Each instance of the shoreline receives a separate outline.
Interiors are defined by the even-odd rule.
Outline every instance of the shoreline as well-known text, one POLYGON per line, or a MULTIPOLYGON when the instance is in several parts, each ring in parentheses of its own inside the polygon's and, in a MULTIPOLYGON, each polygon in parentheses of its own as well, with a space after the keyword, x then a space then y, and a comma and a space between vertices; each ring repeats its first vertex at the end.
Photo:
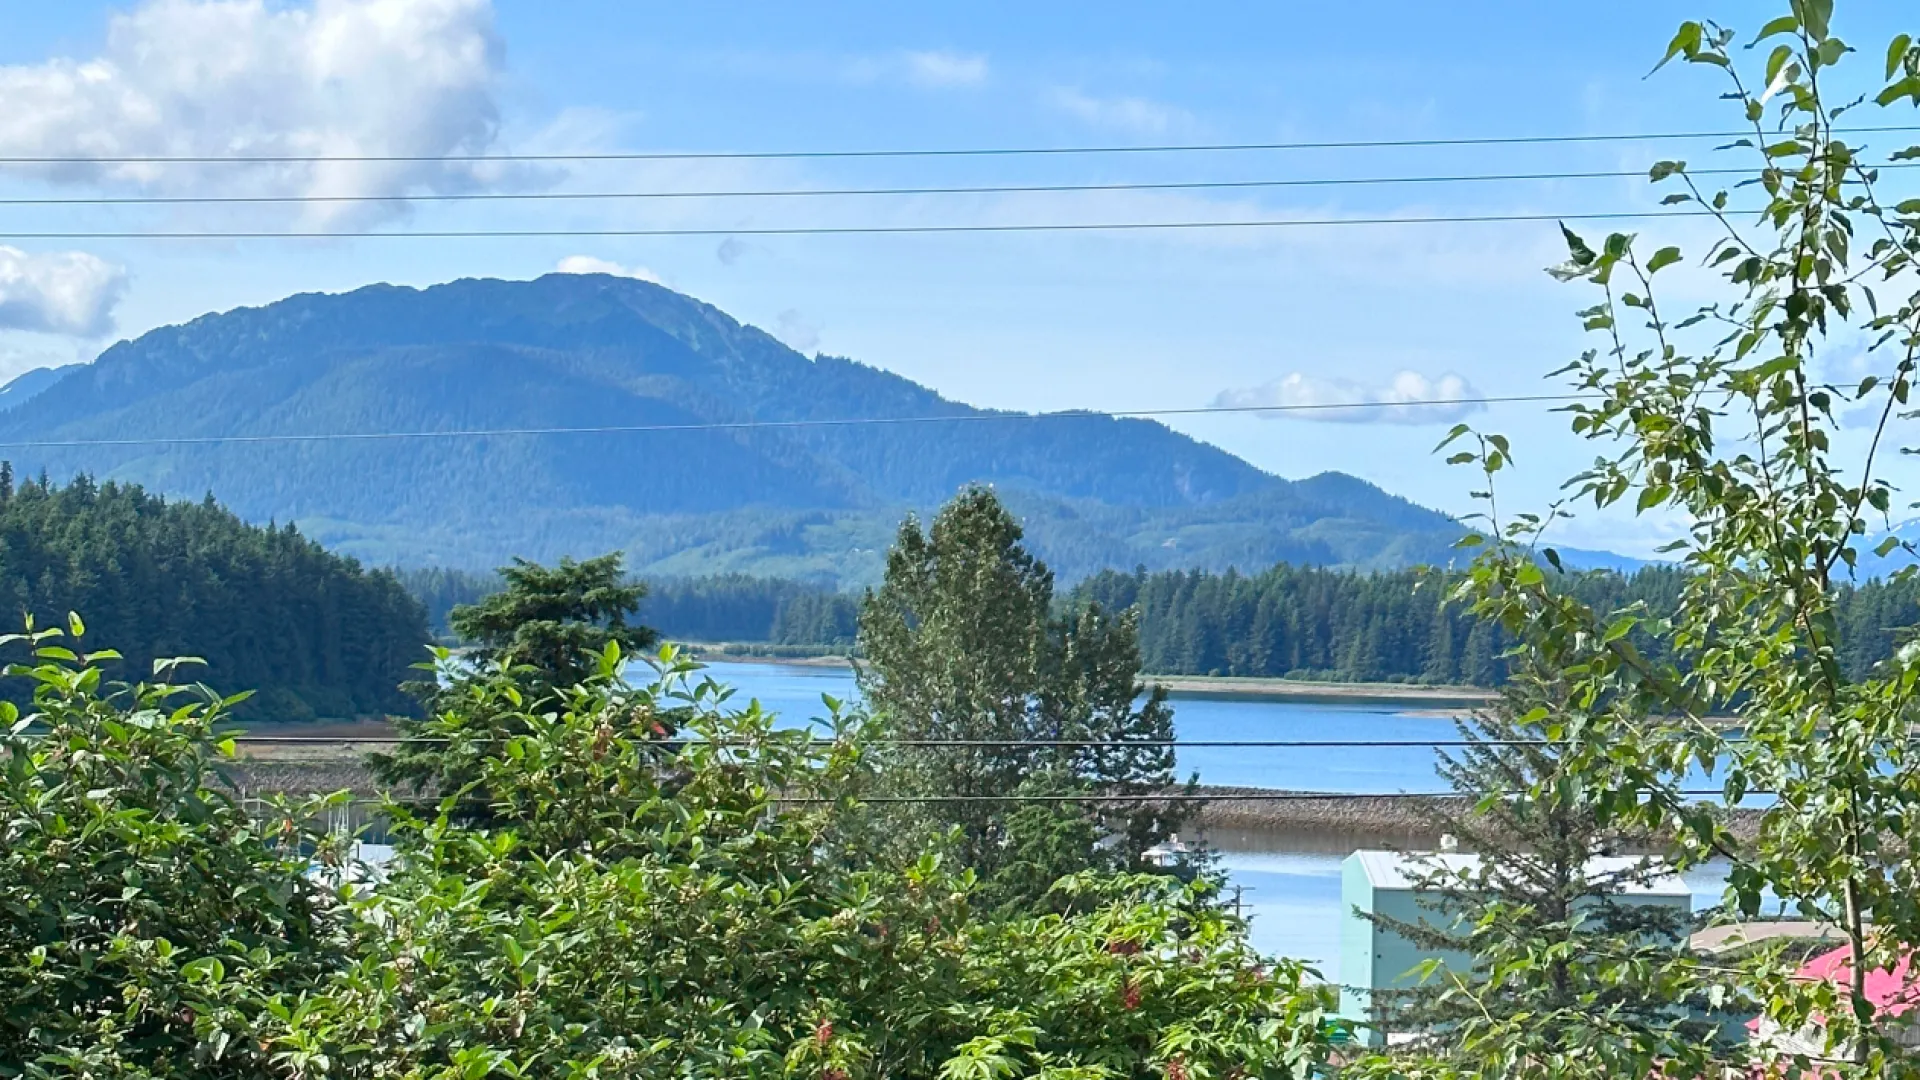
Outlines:
MULTIPOLYGON (((1489 703, 1498 696, 1494 690, 1467 686, 1429 686, 1416 684, 1315 681, 1275 677, 1142 674, 1142 685, 1165 688, 1169 694, 1182 697, 1245 698, 1332 704, 1383 704, 1421 706, 1442 718, 1489 703)), ((729 664, 758 664, 811 669, 852 670, 852 660, 843 654, 805 657, 760 656, 702 651, 701 646, 689 646, 697 660, 713 669, 729 664)))
MULTIPOLYGON (((1219 833, 1230 840, 1223 850, 1320 850, 1342 850, 1370 846, 1432 847, 1437 844, 1446 812, 1463 810, 1470 800, 1464 796, 1442 794, 1391 796, 1289 791, 1285 789, 1201 784, 1195 792, 1201 799, 1189 825, 1204 835, 1219 833)), ((379 787, 359 754, 330 747, 331 752, 288 754, 283 747, 276 752, 251 754, 229 765, 229 773, 242 796, 281 794, 297 799, 310 793, 345 790, 358 799, 378 799, 379 787)), ((1733 811, 1727 823, 1737 839, 1746 840, 1755 835, 1762 812, 1755 807, 1733 811)))
POLYGON ((1275 677, 1196 676, 1193 675, 1142 675, 1143 684, 1165 688, 1169 694, 1186 697, 1233 697, 1331 704, 1388 704, 1421 706, 1435 711, 1436 715, 1452 715, 1455 711, 1483 706, 1497 698, 1497 692, 1475 687, 1439 686, 1393 683, 1352 683, 1298 680, 1275 677))

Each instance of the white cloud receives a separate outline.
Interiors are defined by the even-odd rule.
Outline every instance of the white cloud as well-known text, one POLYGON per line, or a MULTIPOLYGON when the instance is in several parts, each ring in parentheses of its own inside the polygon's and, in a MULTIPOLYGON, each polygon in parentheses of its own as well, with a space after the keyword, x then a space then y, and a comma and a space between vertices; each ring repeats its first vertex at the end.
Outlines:
POLYGON ((916 85, 933 88, 976 86, 986 81, 989 71, 986 56, 978 54, 962 54, 938 51, 908 51, 903 57, 907 78, 916 85))
POLYGON ((859 56, 840 62, 837 72, 838 78, 859 85, 902 82, 926 89, 949 89, 979 86, 988 80, 990 64, 984 55, 935 50, 902 50, 888 53, 859 56))
POLYGON ((651 269, 641 266, 627 266, 611 261, 588 255, 572 255, 561 259, 555 268, 556 272, 566 274, 604 274, 641 280, 656 284, 663 284, 662 278, 651 269))
MULTIPOLYGON (((151 0, 109 21, 105 49, 97 56, 0 67, 0 154, 49 157, 259 156, 437 156, 484 151, 494 140, 500 122, 494 95, 504 61, 489 0, 321 0, 294 5, 254 0, 151 0)), ((479 165, 427 161, 333 162, 246 165, 125 163, 48 165, 39 175, 56 182, 101 184, 167 193, 358 195, 470 189, 500 175, 479 165)), ((357 225, 401 211, 397 204, 314 204, 303 210, 305 224, 316 227, 357 225)))
POLYGON ((1380 423, 1408 425, 1453 422, 1485 408, 1481 403, 1460 400, 1480 397, 1474 387, 1458 374, 1446 373, 1434 379, 1413 371, 1401 371, 1384 385, 1369 385, 1350 380, 1295 372, 1258 387, 1223 391, 1212 402, 1217 407, 1293 406, 1296 411, 1257 413, 1264 418, 1279 419, 1287 418, 1346 423, 1380 423), (1444 404, 1420 404, 1424 402, 1448 402, 1444 404))
POLYGON ((818 327, 798 309, 787 309, 777 313, 774 336, 798 352, 806 353, 815 351, 820 344, 821 335, 818 327))
POLYGON ((32 253, 0 245, 0 329, 23 330, 86 337, 100 336, 111 330, 113 309, 126 291, 127 277, 125 269, 85 252, 32 253))
POLYGON ((1185 110, 1139 97, 1097 97, 1072 87, 1056 87, 1047 94, 1046 102, 1053 108, 1095 126, 1145 135, 1165 134, 1172 129, 1190 127, 1194 119, 1185 110))

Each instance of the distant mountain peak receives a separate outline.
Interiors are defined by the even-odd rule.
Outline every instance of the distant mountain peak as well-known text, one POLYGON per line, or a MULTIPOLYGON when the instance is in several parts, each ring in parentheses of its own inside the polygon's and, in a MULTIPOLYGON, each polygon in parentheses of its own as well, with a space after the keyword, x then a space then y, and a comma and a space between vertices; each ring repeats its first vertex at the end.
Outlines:
POLYGON ((32 399, 74 370, 83 366, 82 363, 34 368, 17 376, 0 386, 0 411, 12 410, 32 399))
POLYGON ((295 520, 310 534, 371 561, 492 567, 515 555, 543 558, 624 548, 635 565, 661 574, 732 570, 872 581, 902 513, 932 509, 968 483, 992 483, 1025 518, 1035 547, 1069 580, 1107 566, 1260 568, 1280 560, 1366 568, 1450 558, 1457 522, 1338 472, 1293 483, 1153 421, 1091 413, 963 422, 702 428, 706 425, 933 416, 998 417, 868 363, 822 354, 811 359, 705 302, 633 277, 554 273, 526 282, 473 277, 422 288, 377 283, 344 293, 305 293, 153 330, 36 389, 33 408, 0 412, 0 439, 23 440, 663 426, 682 431, 48 449, 24 457, 20 467, 137 480, 158 491, 195 498, 210 490, 250 520, 295 520))

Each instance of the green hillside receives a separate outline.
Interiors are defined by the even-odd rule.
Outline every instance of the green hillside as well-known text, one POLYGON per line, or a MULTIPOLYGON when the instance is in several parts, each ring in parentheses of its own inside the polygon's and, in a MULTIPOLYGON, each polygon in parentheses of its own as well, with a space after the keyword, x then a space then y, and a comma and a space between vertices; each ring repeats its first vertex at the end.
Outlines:
MULTIPOLYGON (((133 487, 81 479, 62 487, 39 481, 14 485, 10 468, 0 464, 0 616, 8 633, 17 633, 29 614, 40 627, 66 627, 68 612, 79 612, 86 621, 85 648, 114 648, 123 658, 111 665, 110 678, 150 679, 155 658, 199 657, 206 665, 180 670, 177 679, 203 681, 222 693, 257 691, 240 710, 242 718, 284 720, 365 715, 413 708, 397 687, 426 655, 426 614, 389 572, 368 572, 287 527, 253 527, 211 502, 168 502, 133 487)), ((25 687, 8 685, 5 696, 21 700, 25 687)), ((25 654, 17 649, 3 659, 18 662, 25 654)))
POLYGON ((991 483, 1024 519, 1035 550, 1070 581, 1109 567, 1263 567, 1279 562, 1376 569, 1446 558, 1459 529, 1451 519, 1339 474, 1290 482, 1154 422, 1074 413, 1038 421, 973 408, 877 368, 830 356, 808 358, 703 303, 650 283, 599 275, 551 275, 534 281, 464 280, 420 290, 378 284, 341 295, 308 294, 152 331, 68 372, 22 407, 0 413, 0 440, 122 440, 117 446, 32 449, 22 464, 63 477, 82 471, 193 499, 211 491, 248 520, 296 521, 308 535, 369 562, 490 569, 516 554, 542 560, 624 548, 635 571, 651 576, 744 572, 849 585, 873 582, 902 514, 934 508, 968 482, 991 483), (954 422, 278 442, 126 444, 123 440, 303 434, 392 435, 458 431, 884 419, 950 416, 954 422))

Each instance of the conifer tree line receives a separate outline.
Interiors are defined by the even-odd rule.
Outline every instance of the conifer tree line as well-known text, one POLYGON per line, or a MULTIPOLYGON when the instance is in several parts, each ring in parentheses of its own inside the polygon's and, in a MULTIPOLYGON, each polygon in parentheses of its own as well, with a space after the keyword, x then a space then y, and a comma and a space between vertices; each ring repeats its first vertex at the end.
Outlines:
MULTIPOLYGON (((1457 578, 1418 569, 1372 573, 1281 564, 1259 573, 1189 571, 1103 572, 1055 596, 1060 615, 1094 605, 1113 613, 1136 608, 1143 669, 1152 673, 1498 686, 1508 677, 1502 655, 1512 643, 1503 630, 1447 598, 1457 578)), ((756 642, 846 649, 857 640, 860 598, 806 582, 733 574, 651 580, 642 610, 644 621, 671 640, 756 642)), ((1920 582, 1870 580, 1837 589, 1842 662, 1854 672, 1889 656, 1920 617, 1920 582)), ((1680 570, 1656 565, 1629 574, 1601 571, 1566 576, 1561 587, 1585 603, 1614 607, 1643 601, 1651 615, 1670 614, 1685 580, 1680 570)), ((401 580, 427 608, 436 636, 449 637, 447 614, 457 604, 476 602, 499 588, 497 576, 442 569, 400 570, 401 580)))
MULTIPOLYGON (((653 578, 646 581, 645 622, 673 640, 701 642, 744 642, 845 648, 852 645, 858 632, 859 597, 807 582, 742 574, 726 574, 684 578, 653 578)), ((502 588, 500 575, 437 567, 400 569, 397 573, 409 591, 425 606, 434 636, 450 640, 457 637, 451 626, 451 611, 457 606, 475 604, 502 588)))
MULTIPOLYGON (((68 611, 85 612, 89 625, 123 655, 108 677, 131 680, 150 676, 154 659, 190 655, 206 664, 180 670, 178 677, 203 681, 222 692, 256 691, 237 714, 248 721, 345 717, 408 710, 413 702, 398 689, 413 665, 426 657, 427 631, 424 612, 390 572, 366 570, 285 526, 253 527, 213 502, 169 502, 133 486, 78 477, 61 487, 43 477, 16 485, 10 465, 0 462, 0 596, 11 622, 30 615, 41 626, 64 625, 68 611)), ((4 684, 5 697, 23 701, 30 690, 17 678, 4 684)))
MULTIPOLYGON (((1109 610, 1138 609, 1144 670, 1159 673, 1457 684, 1491 687, 1504 684, 1508 674, 1503 655, 1513 642, 1500 627, 1449 599, 1458 578, 1417 570, 1367 574, 1281 564, 1260 574, 1189 572, 1103 573, 1078 585, 1068 603, 1096 603, 1109 610)), ((1840 585, 1835 598, 1842 664, 1850 671, 1864 671, 1893 652, 1920 617, 1920 582, 1909 579, 1840 585)), ((1628 575, 1603 571, 1557 577, 1556 587, 1585 603, 1609 610, 1644 602, 1649 616, 1671 615, 1687 579, 1683 570, 1655 565, 1628 575)), ((1658 642, 1645 642, 1645 647, 1659 653, 1658 642)))
MULTIPOLYGON (((1498 627, 1447 600, 1457 579, 1430 571, 1410 570, 1370 574, 1281 564, 1258 574, 1192 572, 1105 572, 1078 585, 1070 602, 1095 603, 1112 610, 1138 609, 1141 629, 1140 644, 1145 669, 1158 673, 1498 686, 1506 680, 1502 655, 1511 643, 1498 627)), ((1604 571, 1568 577, 1563 586, 1589 602, 1620 606, 1642 600, 1654 611, 1669 610, 1682 581, 1675 570, 1653 566, 1628 576, 1604 571)))

